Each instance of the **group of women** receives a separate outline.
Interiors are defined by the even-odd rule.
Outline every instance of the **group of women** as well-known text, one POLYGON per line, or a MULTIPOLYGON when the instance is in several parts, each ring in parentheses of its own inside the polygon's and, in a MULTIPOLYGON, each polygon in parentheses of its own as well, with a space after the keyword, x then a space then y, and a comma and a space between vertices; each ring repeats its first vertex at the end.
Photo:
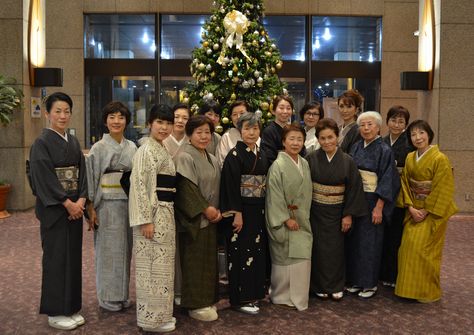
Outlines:
POLYGON ((186 105, 177 105, 172 109, 165 105, 154 105, 148 116, 149 135, 137 150, 134 143, 124 138, 124 131, 130 120, 130 112, 121 102, 110 102, 103 110, 103 121, 108 131, 84 158, 76 138, 66 132, 72 111, 72 101, 65 93, 54 93, 46 99, 46 115, 51 123, 31 147, 29 175, 33 191, 37 197, 36 214, 40 221, 43 252, 43 277, 40 313, 47 314, 49 325, 61 329, 74 329, 86 322, 81 315, 81 268, 82 216, 87 214, 90 229, 94 230, 98 305, 111 312, 130 307, 129 285, 132 244, 135 266, 137 323, 144 331, 165 332, 174 330, 173 304, 178 304, 197 320, 212 321, 217 319, 218 283, 217 255, 218 227, 224 238, 227 251, 230 305, 238 312, 258 315, 261 301, 268 291, 273 304, 304 311, 308 307, 309 292, 322 299, 341 300, 345 291, 369 299, 376 293, 379 280, 388 286, 395 286, 395 295, 432 303, 440 298, 440 262, 447 222, 457 209, 453 201, 454 184, 450 161, 432 142, 434 135, 428 123, 419 119, 408 126, 409 112, 401 106, 393 106, 387 114, 388 136, 381 138, 382 117, 377 112, 362 112, 363 98, 356 90, 349 90, 337 99, 343 123, 340 127, 331 118, 325 118, 321 103, 304 105, 300 115, 304 125, 290 123, 294 107, 290 96, 277 96, 273 103, 274 120, 262 132, 260 120, 244 101, 236 101, 229 109, 233 125, 221 138, 214 131, 220 117, 220 106, 212 103, 203 105, 198 115, 191 116, 186 105))

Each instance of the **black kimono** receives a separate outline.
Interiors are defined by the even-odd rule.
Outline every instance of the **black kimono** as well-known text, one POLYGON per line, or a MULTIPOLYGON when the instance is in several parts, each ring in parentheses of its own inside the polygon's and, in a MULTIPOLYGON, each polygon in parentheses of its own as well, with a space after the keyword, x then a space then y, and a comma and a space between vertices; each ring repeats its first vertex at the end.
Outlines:
POLYGON ((243 224, 241 231, 235 234, 230 228, 227 234, 229 281, 229 293, 231 305, 236 306, 262 299, 265 297, 267 250, 267 239, 265 223, 265 180, 268 169, 267 161, 258 150, 256 155, 243 141, 238 141, 236 146, 229 152, 224 162, 221 176, 220 199, 220 209, 224 216, 237 212, 242 212, 243 224))
MULTIPOLYGON (((278 152, 283 150, 282 137, 283 132, 283 128, 279 124, 273 121, 262 131, 261 140, 261 150, 265 156, 270 166, 278 156, 278 152)), ((299 154, 303 157, 306 155, 306 150, 304 146, 299 154)))
POLYGON ((362 139, 360 135, 359 129, 358 125, 354 122, 353 124, 348 126, 349 127, 350 127, 347 132, 347 133, 342 130, 341 129, 340 139, 342 136, 341 143, 339 145, 343 152, 348 153, 350 153, 352 146, 357 142, 362 139), (345 133, 344 137, 341 133, 345 133))
POLYGON ((400 179, 396 169, 394 158, 391 148, 378 137, 364 148, 364 140, 356 142, 351 149, 351 155, 358 168, 362 178, 366 197, 369 207, 368 215, 357 217, 346 241, 347 245, 347 281, 354 286, 365 288, 371 288, 377 286, 378 281, 382 255, 384 227, 389 224, 397 196, 400 189, 400 179), (372 212, 379 198, 384 199, 383 216, 382 223, 376 225, 372 223, 372 212))
MULTIPOLYGON (((380 273, 380 278, 382 281, 394 284, 397 278, 398 256, 398 250, 400 246, 403 230, 403 222, 406 210, 405 208, 395 207, 391 219, 390 223, 386 225, 384 233, 384 239, 381 270, 380 273)), ((405 165, 405 161, 408 154, 416 149, 408 143, 408 134, 404 132, 397 139, 393 144, 391 145, 390 134, 383 138, 383 141, 389 145, 392 149, 399 174, 405 165)))
POLYGON ((368 208, 363 189, 360 175, 356 165, 350 156, 339 149, 329 162, 325 152, 320 148, 306 157, 310 167, 313 186, 313 198, 310 215, 311 227, 313 234, 312 264, 311 275, 311 290, 315 293, 325 293, 329 294, 343 291, 345 280, 344 234, 341 230, 342 218, 348 215, 352 216, 354 221, 356 217, 368 214, 368 208))
POLYGON ((42 133, 35 141, 31 148, 30 155, 30 175, 33 192, 36 197, 35 215, 39 220, 43 253, 42 268, 42 288, 40 312, 49 316, 70 315, 77 313, 81 308, 82 286, 82 245, 83 219, 69 220, 69 215, 62 203, 68 199, 74 202, 87 196, 87 187, 85 161, 77 138, 68 134, 67 141, 54 131, 50 129, 44 129, 42 133))

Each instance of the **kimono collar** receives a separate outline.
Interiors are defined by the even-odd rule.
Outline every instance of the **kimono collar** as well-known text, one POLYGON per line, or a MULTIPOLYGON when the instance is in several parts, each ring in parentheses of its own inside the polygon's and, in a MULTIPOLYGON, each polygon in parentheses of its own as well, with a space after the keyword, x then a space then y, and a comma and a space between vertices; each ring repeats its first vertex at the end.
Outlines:
POLYGON ((391 134, 387 135, 389 136, 390 145, 393 146, 398 140, 399 138, 400 140, 400 137, 405 135, 405 130, 403 130, 396 139, 394 139, 393 141, 392 136, 391 134))
POLYGON ((122 136, 121 142, 120 143, 115 140, 110 134, 107 133, 103 135, 103 140, 110 144, 114 145, 118 145, 123 148, 125 145, 124 137, 122 136))
POLYGON ((333 158, 334 158, 337 153, 338 149, 338 147, 336 147, 336 149, 332 156, 331 157, 325 152, 324 152, 329 163, 330 162, 331 162, 333 158))
POLYGON ((379 136, 381 135, 377 135, 373 140, 367 143, 364 139, 363 143, 364 141, 364 148, 365 148, 370 145, 370 144, 374 142, 381 137, 379 136))
POLYGON ((428 152, 435 146, 431 145, 429 147, 423 154, 419 155, 418 150, 416 150, 416 160, 417 162, 428 152))
POLYGON ((53 131, 60 136, 61 136, 61 138, 67 142, 69 142, 67 135, 67 131, 64 132, 64 135, 57 131, 52 128, 48 128, 48 129, 53 131))
POLYGON ((344 125, 344 124, 341 125, 341 129, 339 130, 343 131, 344 129, 354 127, 352 126, 356 125, 356 120, 354 120, 354 121, 350 123, 345 126, 344 125))
POLYGON ((296 163, 295 161, 290 155, 283 151, 280 152, 285 155, 293 164, 295 164, 298 169, 298 170, 303 177, 303 171, 302 167, 301 158, 298 154, 297 158, 298 160, 296 163))

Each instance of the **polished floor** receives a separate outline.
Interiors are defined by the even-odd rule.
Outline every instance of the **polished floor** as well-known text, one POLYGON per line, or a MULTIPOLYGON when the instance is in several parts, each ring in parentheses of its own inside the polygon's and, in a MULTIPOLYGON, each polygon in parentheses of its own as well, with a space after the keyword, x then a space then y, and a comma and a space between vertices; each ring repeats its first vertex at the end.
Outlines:
MULTIPOLYGON (((390 289, 381 288, 375 297, 366 301, 352 296, 344 298, 342 302, 322 301, 311 297, 309 309, 301 312, 281 308, 264 301, 261 312, 259 316, 247 316, 229 309, 228 302, 223 298, 219 303, 219 320, 209 323, 195 321, 177 310, 177 330, 171 334, 359 334, 474 334, 474 216, 458 215, 451 219, 448 230, 443 258, 442 275, 443 298, 436 303, 422 304, 396 298, 390 289)), ((58 331, 48 327, 46 316, 38 314, 41 279, 41 247, 39 237, 39 225, 31 211, 15 213, 9 218, 0 220, 0 334, 137 334, 141 332, 136 325, 134 306, 125 312, 113 313, 99 309, 96 301, 92 233, 85 230, 83 252, 83 306, 82 313, 86 319, 85 325, 73 331, 58 331)), ((132 283, 132 299, 134 296, 134 288, 132 283)))

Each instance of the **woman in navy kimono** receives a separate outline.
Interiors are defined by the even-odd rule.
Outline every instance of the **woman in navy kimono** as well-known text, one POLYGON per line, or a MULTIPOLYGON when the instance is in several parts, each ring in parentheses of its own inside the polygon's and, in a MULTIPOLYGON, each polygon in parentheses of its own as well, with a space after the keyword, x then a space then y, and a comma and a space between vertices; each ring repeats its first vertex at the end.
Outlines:
POLYGON ((400 186, 400 180, 396 168, 392 150, 382 139, 379 135, 382 119, 378 112, 365 112, 358 117, 357 122, 362 140, 355 143, 351 150, 351 155, 357 166, 362 178, 364 190, 369 207, 369 215, 362 216, 355 219, 353 228, 347 239, 348 244, 347 249, 348 260, 347 265, 347 281, 350 286, 346 289, 351 293, 357 293, 360 298, 370 298, 376 294, 382 254, 384 227, 390 220, 400 186))

